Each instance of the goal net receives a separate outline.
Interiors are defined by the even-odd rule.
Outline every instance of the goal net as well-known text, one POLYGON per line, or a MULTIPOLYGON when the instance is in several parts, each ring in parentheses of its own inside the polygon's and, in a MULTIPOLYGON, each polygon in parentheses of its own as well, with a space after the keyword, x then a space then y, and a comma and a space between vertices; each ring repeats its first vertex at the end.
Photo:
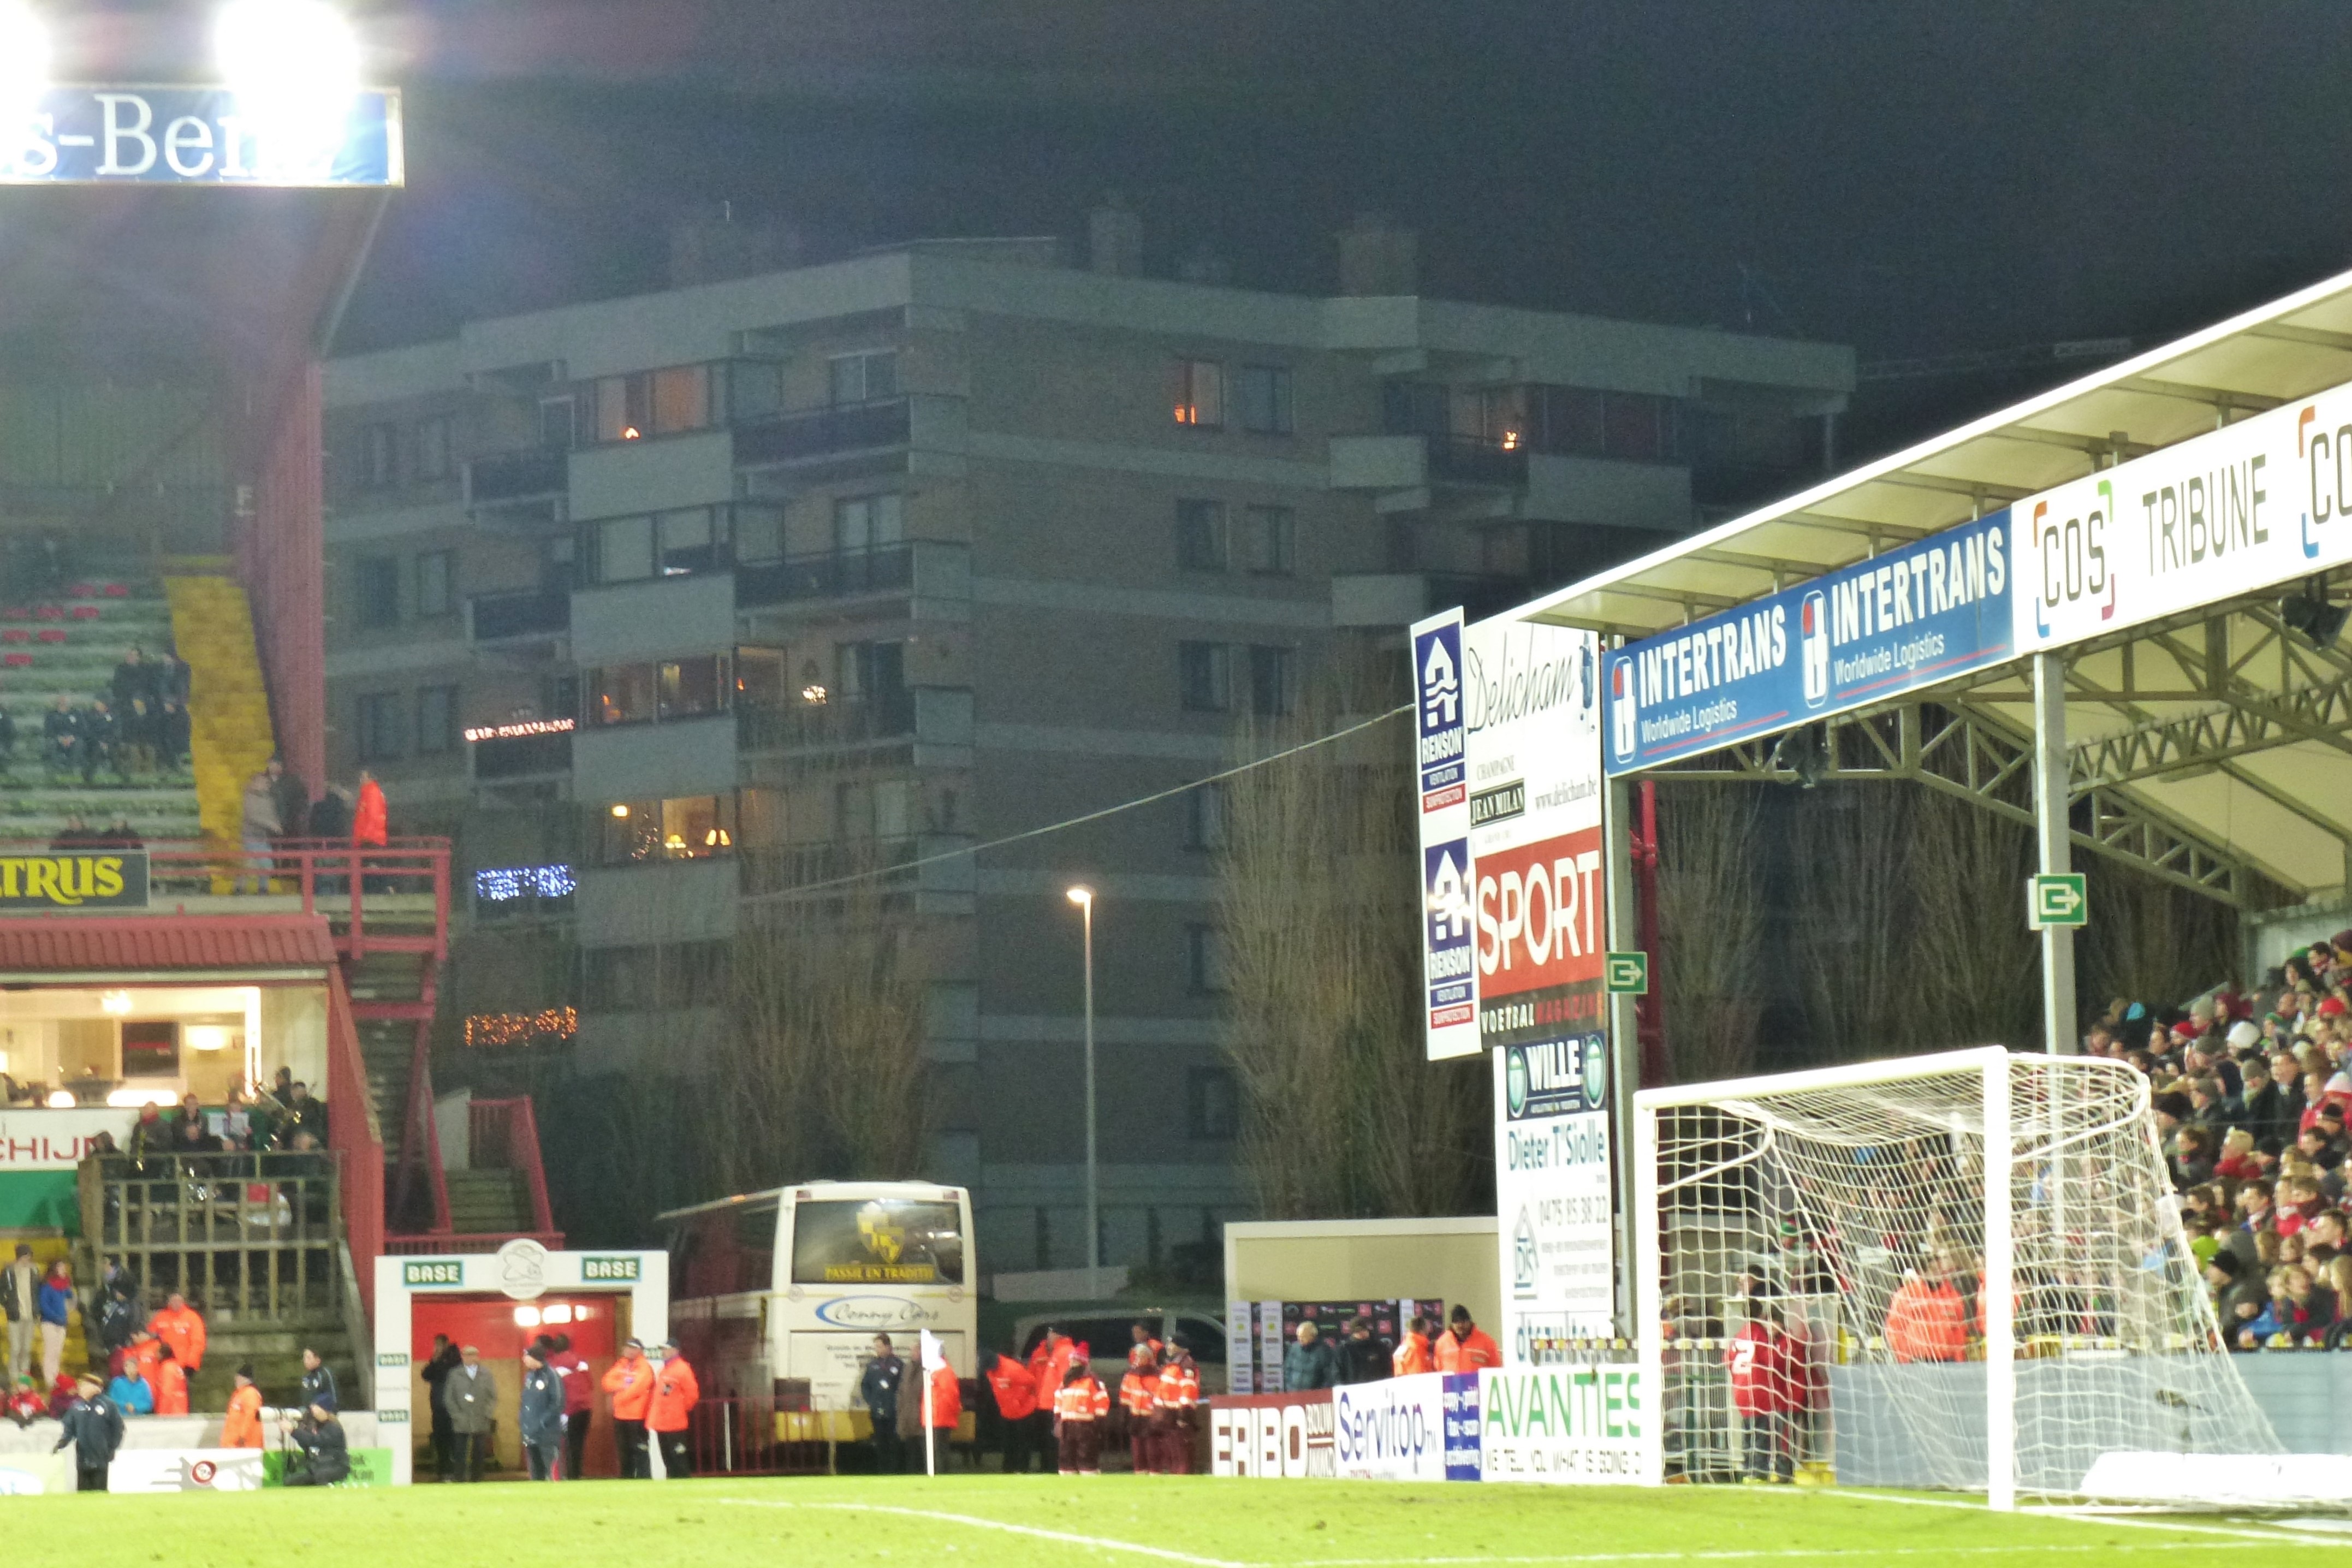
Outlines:
POLYGON ((2019 1056, 1992 1048, 1643 1093, 1637 1100, 1638 1280, 1652 1386, 1662 1393, 1665 1474, 1698 1481, 1808 1467, 1847 1484, 1979 1489, 1995 1504, 2082 1496, 2100 1458, 2145 1455, 2268 1456, 2280 1446, 2232 1366, 2182 1227, 2140 1074, 2105 1059, 2019 1056))

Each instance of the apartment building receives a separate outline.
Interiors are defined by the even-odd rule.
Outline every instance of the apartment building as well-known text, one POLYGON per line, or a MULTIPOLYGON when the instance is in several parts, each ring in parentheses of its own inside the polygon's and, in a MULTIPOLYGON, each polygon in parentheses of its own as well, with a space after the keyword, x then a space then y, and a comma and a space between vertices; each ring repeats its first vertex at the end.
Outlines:
POLYGON ((332 769, 378 774, 402 826, 456 834, 467 890, 440 1068, 445 1085, 512 1055, 559 1056, 578 1074, 687 1071, 755 861, 803 882, 850 863, 924 861, 894 883, 927 959, 929 1058, 944 1109, 924 1175, 972 1185, 986 1270, 1083 1265, 1080 927, 1066 888, 1094 886, 1105 1261, 1159 1261, 1250 1209, 1234 1152, 1238 1105, 1219 1050, 1215 797, 1195 795, 971 858, 934 857, 1195 780, 1222 764, 1243 717, 1283 712, 1341 638, 1396 644, 1407 621, 1456 601, 1499 607, 1817 470, 1854 373, 1843 348, 1432 300, 1415 293, 1411 236, 1369 224, 1343 235, 1339 296, 1287 295, 1140 276, 1133 215, 1101 209, 1079 266, 1050 241, 934 243, 466 326, 454 339, 334 362, 327 374, 329 670, 332 769))

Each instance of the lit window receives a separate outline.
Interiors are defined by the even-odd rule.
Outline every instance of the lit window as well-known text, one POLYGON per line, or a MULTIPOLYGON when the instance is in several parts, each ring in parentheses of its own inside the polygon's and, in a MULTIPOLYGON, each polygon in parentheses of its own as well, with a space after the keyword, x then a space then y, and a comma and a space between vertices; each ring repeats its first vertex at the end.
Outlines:
POLYGON ((1221 428, 1223 423, 1223 374, 1222 363, 1213 361, 1184 359, 1176 362, 1174 418, 1178 425, 1221 428))

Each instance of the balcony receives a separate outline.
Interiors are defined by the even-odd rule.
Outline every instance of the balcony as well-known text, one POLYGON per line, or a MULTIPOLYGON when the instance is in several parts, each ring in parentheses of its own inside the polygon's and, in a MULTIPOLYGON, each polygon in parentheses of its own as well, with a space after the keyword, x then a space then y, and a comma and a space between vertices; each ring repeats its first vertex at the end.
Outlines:
POLYGON ((572 771, 573 735, 568 731, 481 740, 472 743, 473 776, 478 783, 506 783, 558 777, 572 771))
POLYGON ((739 751, 751 753, 852 748, 877 742, 912 739, 917 731, 918 695, 912 689, 897 688, 865 696, 835 695, 824 701, 793 701, 779 704, 743 704, 737 709, 739 751))
POLYGON ((1528 481, 1528 455, 1525 447, 1507 446, 1475 437, 1397 433, 1333 437, 1329 448, 1331 484, 1336 489, 1382 492, 1374 504, 1381 510, 1416 510, 1427 507, 1432 489, 1524 490, 1528 481))
POLYGON ((910 436, 908 400, 902 396, 790 413, 738 425, 734 431, 734 464, 740 468, 798 463, 907 446, 910 436))
POLYGON ((467 464, 466 504, 472 509, 515 506, 563 497, 569 487, 570 451, 562 447, 542 447, 476 458, 467 464))
POLYGON ((1458 436, 1434 437, 1428 437, 1428 475, 1434 483, 1485 488, 1524 488, 1528 481, 1528 450, 1522 446, 1507 447, 1476 437, 1458 436))
POLYGON ((571 597, 568 593, 542 590, 475 595, 469 600, 471 640, 478 644, 553 637, 569 632, 571 622, 571 597))
POLYGON ((914 546, 904 543, 870 550, 828 552, 784 558, 772 563, 738 564, 735 580, 735 603, 739 609, 908 591, 914 584, 914 546))

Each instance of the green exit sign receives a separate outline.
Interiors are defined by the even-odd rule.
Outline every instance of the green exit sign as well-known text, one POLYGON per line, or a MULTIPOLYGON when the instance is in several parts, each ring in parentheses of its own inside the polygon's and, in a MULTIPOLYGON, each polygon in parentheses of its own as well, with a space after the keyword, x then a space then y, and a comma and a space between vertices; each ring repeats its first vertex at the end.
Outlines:
POLYGON ((2086 879, 2084 873, 2037 874, 2029 879, 2029 925, 2034 931, 2053 928, 2077 928, 2086 926, 2088 918, 2086 879))
POLYGON ((641 1258, 635 1257, 602 1257, 589 1256, 582 1259, 582 1279, 583 1283, 619 1282, 637 1282, 640 1279, 641 1258))
POLYGON ((1604 958, 1604 984, 1608 994, 1646 994, 1649 989, 1648 955, 1646 952, 1607 952, 1604 958))
POLYGON ((443 1259, 411 1260, 403 1262, 403 1283, 405 1288, 461 1287, 464 1282, 464 1265, 462 1259, 443 1259))

